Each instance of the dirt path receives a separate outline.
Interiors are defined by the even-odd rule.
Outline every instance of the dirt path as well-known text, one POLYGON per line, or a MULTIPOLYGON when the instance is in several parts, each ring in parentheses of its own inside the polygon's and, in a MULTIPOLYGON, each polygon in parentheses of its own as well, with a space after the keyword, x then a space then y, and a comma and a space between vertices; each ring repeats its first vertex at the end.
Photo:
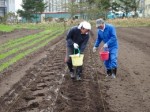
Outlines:
MULTIPOLYGON (((149 34, 150 30, 149 28, 142 29, 143 28, 135 30, 137 29, 130 28, 130 32, 128 34, 129 29, 124 29, 123 33, 122 31, 122 28, 118 29, 118 34, 120 41, 120 57, 119 55, 120 70, 119 75, 122 80, 118 83, 126 84, 125 86, 121 86, 121 88, 125 87, 125 91, 126 93, 124 97, 129 100, 122 100, 126 102, 122 103, 122 107, 126 108, 127 111, 130 111, 132 108, 132 111, 139 112, 146 112, 150 111, 150 105, 149 107, 150 99, 150 88, 149 84, 150 76, 150 57, 149 59, 150 53, 150 38, 149 34), (131 37, 130 35, 132 31, 132 30, 137 32, 139 33, 133 33, 131 37)), ((120 105, 119 102, 118 105, 120 105)), ((119 91, 118 94, 119 96, 119 91)))
POLYGON ((3 77, 1 77, 0 88, 0 112, 93 112, 150 112, 150 88, 149 84, 150 76, 150 57, 150 38, 149 36, 150 28, 143 27, 141 28, 117 28, 117 32, 119 41, 119 62, 118 74, 116 79, 106 78, 105 75, 103 64, 99 59, 98 53, 93 53, 92 51, 93 43, 95 39, 95 35, 96 30, 93 28, 93 35, 91 38, 87 48, 85 52, 85 56, 82 76, 83 80, 81 82, 73 81, 69 77, 67 68, 64 66, 65 48, 65 35, 58 38, 44 48, 35 53, 11 67, 6 71, 2 73, 3 77))

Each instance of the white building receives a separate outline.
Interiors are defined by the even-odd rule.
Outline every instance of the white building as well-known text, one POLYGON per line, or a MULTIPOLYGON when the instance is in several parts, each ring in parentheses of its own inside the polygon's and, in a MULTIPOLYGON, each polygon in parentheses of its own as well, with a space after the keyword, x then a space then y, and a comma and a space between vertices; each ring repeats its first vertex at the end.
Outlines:
POLYGON ((6 0, 7 12, 15 12, 15 0, 6 0))
POLYGON ((14 13, 19 9, 21 9, 22 0, 0 0, 0 16, 4 16, 6 13, 10 12, 14 12, 14 13))
MULTIPOLYGON (((45 12, 49 12, 52 13, 55 12, 53 13, 58 12, 67 12, 68 11, 67 4, 71 2, 80 2, 80 0, 43 0, 45 4, 46 2, 47 6, 47 9, 46 7, 45 12)), ((82 0, 83 3, 85 0, 82 0)))
POLYGON ((47 7, 45 10, 45 12, 66 12, 67 8, 66 7, 67 2, 68 4, 68 0, 44 0, 44 3, 46 3, 47 7))
POLYGON ((11 12, 15 12, 15 0, 0 0, 0 16, 4 16, 6 13, 11 12))
POLYGON ((0 16, 2 16, 3 17, 7 12, 6 0, 0 0, 0 16))
POLYGON ((144 16, 146 17, 150 17, 150 0, 145 0, 144 5, 144 16))

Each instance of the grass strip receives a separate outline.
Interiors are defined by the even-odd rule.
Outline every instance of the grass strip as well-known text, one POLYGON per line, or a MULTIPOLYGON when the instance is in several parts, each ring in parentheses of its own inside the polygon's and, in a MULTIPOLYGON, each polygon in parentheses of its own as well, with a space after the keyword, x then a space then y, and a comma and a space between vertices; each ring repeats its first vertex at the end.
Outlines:
POLYGON ((150 26, 150 19, 148 18, 126 18, 124 19, 116 19, 110 20, 112 19, 108 20, 107 21, 107 22, 112 24, 116 26, 117 27, 133 27, 146 26, 150 26))
POLYGON ((0 31, 5 32, 10 32, 14 30, 14 27, 8 25, 0 24, 0 31))
POLYGON ((55 23, 49 23, 41 24, 43 23, 39 24, 31 23, 26 23, 14 24, 8 25, 0 24, 0 31, 3 32, 11 32, 17 29, 52 29, 60 27, 63 27, 63 23, 59 23, 53 22, 55 23))

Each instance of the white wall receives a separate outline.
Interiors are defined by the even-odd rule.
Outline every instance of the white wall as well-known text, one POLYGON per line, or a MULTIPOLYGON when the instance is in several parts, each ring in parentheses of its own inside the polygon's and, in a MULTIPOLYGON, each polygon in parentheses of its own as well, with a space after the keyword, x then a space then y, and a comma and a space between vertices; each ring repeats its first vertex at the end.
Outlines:
POLYGON ((144 13, 145 17, 150 17, 150 0, 145 0, 145 9, 144 13))
POLYGON ((7 12, 15 12, 19 9, 22 9, 21 4, 22 4, 22 0, 6 0, 7 2, 6 1, 7 5, 7 12))
POLYGON ((7 12, 15 12, 15 0, 7 0, 7 12))

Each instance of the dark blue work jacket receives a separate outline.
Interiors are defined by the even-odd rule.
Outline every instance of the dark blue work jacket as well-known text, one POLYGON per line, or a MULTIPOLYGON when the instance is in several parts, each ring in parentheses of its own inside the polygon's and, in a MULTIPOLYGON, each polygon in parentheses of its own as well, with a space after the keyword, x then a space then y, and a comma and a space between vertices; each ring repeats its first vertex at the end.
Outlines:
POLYGON ((81 30, 77 28, 79 27, 77 26, 73 27, 69 30, 69 31, 67 35, 66 42, 67 40, 67 47, 69 47, 73 48, 73 43, 77 43, 79 46, 79 47, 81 54, 84 50, 86 46, 89 39, 89 34, 81 34, 81 30))

